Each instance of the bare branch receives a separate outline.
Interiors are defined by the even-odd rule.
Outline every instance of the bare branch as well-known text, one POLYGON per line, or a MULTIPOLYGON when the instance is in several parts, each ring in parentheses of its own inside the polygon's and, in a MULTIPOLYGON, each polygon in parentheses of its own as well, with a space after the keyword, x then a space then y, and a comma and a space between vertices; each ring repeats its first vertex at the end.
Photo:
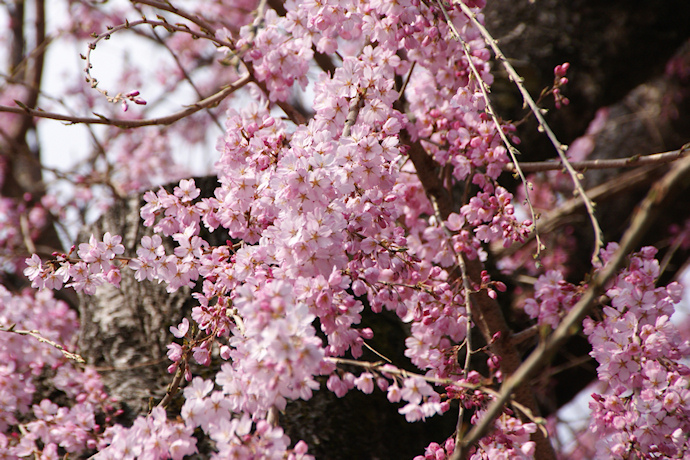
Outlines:
POLYGON ((127 98, 119 94, 115 96, 109 96, 107 91, 102 89, 98 88, 98 80, 91 75, 91 55, 101 40, 109 40, 113 34, 139 26, 144 25, 149 25, 153 28, 157 27, 161 27, 170 32, 181 32, 189 34, 197 38, 202 38, 214 43, 222 47, 234 48, 233 44, 224 40, 219 39, 214 36, 198 31, 194 31, 184 24, 171 24, 163 20, 152 20, 145 18, 141 18, 143 19, 131 22, 127 21, 124 23, 113 27, 109 27, 107 31, 97 35, 94 33, 94 41, 89 43, 86 55, 81 57, 86 61, 85 72, 87 81, 92 87, 107 97, 110 102, 118 102, 127 98))
MULTIPOLYGON (((577 170, 631 168, 646 165, 658 165, 670 163, 685 157, 690 150, 690 143, 684 145, 679 149, 666 152, 642 156, 638 155, 620 159, 602 159, 570 162, 571 166, 577 170)), ((541 162, 521 162, 519 166, 522 171, 529 172, 537 172, 563 169, 563 164, 559 161, 543 161, 541 162)), ((512 172, 517 171, 515 163, 508 163, 505 167, 506 170, 512 172)))
MULTIPOLYGON (((621 175, 610 181, 587 190, 588 196, 597 201, 605 201, 622 193, 626 193, 652 181, 661 175, 658 168, 650 166, 631 171, 621 175)), ((578 198, 571 198, 543 217, 538 220, 538 228, 543 234, 547 234, 565 223, 565 217, 577 212, 583 206, 583 202, 578 198)), ((533 239, 533 235, 529 234, 522 245, 514 244, 506 249, 503 245, 492 245, 492 253, 498 258, 509 256, 513 254, 533 239)))
POLYGON ((0 327, 0 332, 14 333, 19 335, 30 336, 36 339, 40 342, 48 344, 60 351, 65 357, 69 359, 77 362, 81 364, 85 364, 85 360, 79 355, 75 353, 70 352, 61 345, 53 341, 42 336, 39 331, 35 330, 18 330, 14 329, 14 324, 7 329, 6 329, 0 327))
POLYGON ((233 83, 214 94, 189 106, 188 108, 166 116, 140 120, 132 120, 113 118, 109 118, 99 115, 95 118, 85 117, 78 117, 34 109, 27 107, 16 107, 0 106, 0 112, 7 112, 21 114, 27 114, 34 117, 51 119, 68 122, 70 124, 97 124, 110 125, 125 129, 156 125, 168 125, 197 112, 201 110, 215 106, 231 94, 244 86, 252 80, 250 75, 246 74, 233 83))
POLYGON ((199 17, 178 9, 168 2, 161 2, 153 0, 129 0, 134 4, 144 4, 162 10, 167 11, 186 19, 199 26, 201 29, 213 34, 215 33, 215 28, 203 19, 199 17))

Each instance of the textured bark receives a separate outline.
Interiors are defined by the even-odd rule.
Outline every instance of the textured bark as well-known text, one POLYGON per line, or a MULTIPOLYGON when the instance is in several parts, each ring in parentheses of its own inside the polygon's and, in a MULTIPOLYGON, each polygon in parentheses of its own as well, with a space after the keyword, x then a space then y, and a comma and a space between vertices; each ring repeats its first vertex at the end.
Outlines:
MULTIPOLYGON (((123 268, 120 290, 109 285, 100 286, 94 296, 81 295, 79 308, 81 328, 80 333, 80 352, 89 364, 103 369, 102 376, 111 394, 119 399, 129 411, 127 418, 133 418, 147 411, 150 399, 160 400, 170 379, 166 371, 166 344, 170 342, 169 326, 177 325, 183 316, 186 304, 191 300, 189 289, 181 289, 172 294, 166 292, 165 285, 147 281, 138 283, 129 269, 123 268)), ((91 232, 100 238, 106 231, 123 236, 123 244, 127 249, 125 256, 136 256, 135 249, 144 235, 152 233, 141 224, 139 209, 143 204, 140 197, 135 196, 117 204, 89 230, 81 235, 81 241, 87 241, 91 232)))
MULTIPOLYGON (((157 403, 164 396, 166 388, 172 378, 167 372, 167 367, 170 363, 166 356, 166 346, 172 338, 168 327, 178 325, 182 318, 191 311, 194 301, 189 288, 182 288, 173 293, 166 292, 166 285, 148 281, 138 282, 134 279, 133 271, 123 267, 120 290, 109 285, 100 286, 94 296, 81 295, 79 307, 80 321, 80 352, 90 365, 103 369, 101 373, 110 393, 118 398, 127 410, 123 419, 125 423, 148 410, 150 401, 157 403)), ((80 241, 87 241, 91 234, 101 237, 106 232, 121 235, 126 249, 125 256, 136 256, 136 250, 143 236, 153 234, 152 230, 143 226, 139 212, 144 203, 142 196, 135 196, 117 203, 95 224, 80 235, 80 241)), ((215 177, 197 179, 197 185, 210 197, 217 183, 215 177)), ((224 244, 227 237, 220 232, 203 235, 212 244, 224 244)), ((163 240, 169 254, 174 249, 170 241, 163 240)))

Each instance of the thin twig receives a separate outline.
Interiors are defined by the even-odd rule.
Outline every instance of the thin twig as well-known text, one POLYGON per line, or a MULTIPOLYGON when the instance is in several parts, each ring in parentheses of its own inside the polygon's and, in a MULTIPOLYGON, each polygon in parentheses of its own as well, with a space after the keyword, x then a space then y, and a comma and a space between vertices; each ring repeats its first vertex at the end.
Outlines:
POLYGON ((443 386, 451 385, 462 388, 472 390, 480 389, 490 395, 491 390, 476 384, 470 384, 460 381, 431 377, 425 375, 419 374, 402 369, 388 363, 378 362, 371 362, 355 360, 343 358, 329 357, 324 357, 325 360, 337 365, 348 365, 360 367, 371 371, 383 374, 396 375, 404 378, 413 377, 419 377, 428 382, 436 385, 443 386))
POLYGON ((86 74, 86 80, 92 87, 107 97, 110 102, 118 102, 127 98, 121 94, 114 96, 109 96, 107 91, 98 88, 98 80, 91 75, 91 55, 101 40, 108 40, 116 33, 134 28, 143 25, 148 25, 155 29, 155 27, 161 27, 170 32, 181 32, 189 34, 196 38, 202 38, 214 43, 221 47, 227 47, 231 49, 235 46, 231 43, 226 41, 199 31, 194 31, 184 24, 171 24, 163 20, 151 20, 143 17, 141 20, 123 23, 113 27, 109 27, 107 31, 100 34, 93 34, 94 40, 89 43, 87 54, 80 57, 85 60, 86 65, 84 70, 86 74))
POLYGON ((210 24, 201 18, 188 13, 182 10, 180 10, 174 7, 168 2, 161 2, 153 0, 129 0, 134 4, 138 3, 147 5, 162 10, 170 12, 188 20, 199 26, 201 29, 213 34, 215 33, 215 28, 210 24))
MULTIPOLYGON (((472 312, 470 294, 472 290, 465 262, 462 256, 457 254, 452 243, 452 232, 448 229, 443 220, 436 197, 430 197, 438 225, 443 229, 447 239, 447 244, 451 249, 457 262, 456 263, 460 270, 467 318, 465 343, 466 351, 463 369, 465 377, 469 374, 470 370, 472 350, 472 334, 471 330, 472 326, 472 312)), ((464 416, 464 404, 459 404, 459 412, 456 427, 456 444, 462 441, 462 423, 464 416)))
POLYGON ((231 94, 244 86, 252 80, 250 75, 246 74, 231 84, 225 87, 216 93, 189 106, 185 109, 166 116, 140 120, 135 120, 112 118, 108 118, 99 114, 97 118, 79 117, 44 111, 39 109, 33 109, 26 106, 14 107, 0 106, 0 112, 5 112, 21 114, 27 114, 34 117, 52 119, 67 122, 71 124, 97 124, 110 125, 125 129, 156 125, 169 125, 181 119, 197 112, 203 109, 215 106, 231 94))
POLYGON ((69 359, 77 362, 81 364, 85 364, 86 362, 83 357, 75 353, 70 352, 61 345, 53 341, 42 336, 39 331, 35 330, 18 330, 14 329, 14 324, 7 329, 0 327, 0 331, 4 332, 13 333, 20 335, 29 336, 33 337, 40 342, 48 344, 55 348, 62 353, 65 357, 69 359))
POLYGON ((541 110, 537 105, 523 84, 523 80, 518 74, 497 45, 497 41, 477 19, 475 13, 461 1, 454 0, 454 4, 459 6, 475 27, 479 30, 485 41, 492 49, 496 57, 506 70, 511 80, 515 83, 527 105, 534 114, 539 124, 539 130, 545 132, 557 152, 563 166, 571 177, 577 194, 582 198, 593 227, 595 243, 592 259, 593 263, 599 261, 599 253, 603 245, 603 234, 594 212, 595 204, 588 198, 582 185, 578 173, 570 163, 566 155, 567 147, 559 141, 544 118, 541 110))
MULTIPOLYGON (((674 162, 685 157, 690 150, 690 143, 689 143, 676 150, 647 155, 637 155, 630 157, 618 159, 602 159, 570 162, 571 166, 576 170, 603 169, 608 169, 631 168, 646 165, 660 165, 674 162)), ((539 162, 521 162, 519 168, 526 172, 540 172, 554 170, 562 170, 564 165, 559 161, 550 160, 539 162)), ((517 170, 515 163, 507 163, 504 168, 506 171, 513 172, 517 170)))
POLYGON ((165 408, 168 406, 177 392, 184 376, 185 370, 185 366, 187 366, 186 358, 179 362, 175 375, 172 381, 168 387, 165 395, 162 399, 157 406, 165 408))
POLYGON ((365 341, 364 340, 363 345, 373 353, 385 361, 391 364, 392 364, 393 361, 375 349, 365 341))

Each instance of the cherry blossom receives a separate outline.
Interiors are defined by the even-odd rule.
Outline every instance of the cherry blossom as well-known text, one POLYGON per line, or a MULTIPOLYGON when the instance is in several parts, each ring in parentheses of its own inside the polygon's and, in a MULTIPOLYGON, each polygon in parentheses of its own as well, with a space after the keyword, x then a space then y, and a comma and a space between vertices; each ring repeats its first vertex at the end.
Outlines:
MULTIPOLYGON (((83 215, 98 186, 108 190, 110 200, 143 190, 139 214, 149 233, 125 249, 122 234, 93 234, 64 252, 32 254, 7 263, 24 274, 36 291, 13 293, 0 285, 0 326, 9 339, 0 343, 0 448, 17 457, 55 458, 97 451, 95 459, 180 459, 197 454, 218 458, 310 459, 307 441, 288 438, 274 416, 293 400, 309 401, 317 391, 329 391, 341 398, 354 389, 366 394, 381 391, 410 424, 451 412, 477 426, 487 415, 509 373, 494 344, 518 341, 502 330, 483 335, 484 343, 477 344, 481 295, 496 303, 508 286, 483 265, 498 251, 528 242, 537 218, 525 218, 524 195, 513 195, 501 176, 511 159, 516 126, 494 120, 484 86, 493 83, 489 46, 481 34, 483 0, 454 2, 287 0, 280 9, 268 2, 212 2, 182 15, 170 5, 136 11, 164 13, 156 20, 128 18, 129 10, 102 11, 82 3, 72 5, 74 28, 96 27, 95 40, 140 24, 167 30, 175 65, 153 65, 159 87, 172 94, 188 81, 200 98, 191 108, 223 107, 206 118, 192 114, 175 120, 177 132, 199 141, 215 128, 217 187, 207 196, 169 154, 176 138, 165 129, 124 134, 115 126, 87 172, 74 175, 77 186, 65 207, 48 198, 37 203, 0 198, 0 245, 11 250, 35 245, 52 209, 64 208, 83 215), (76 368, 57 348, 11 333, 15 329, 35 330, 68 353, 76 346, 77 315, 49 292, 65 288, 93 296, 106 284, 118 287, 125 277, 159 283, 170 293, 191 290, 192 308, 183 319, 171 317, 168 369, 174 389, 184 386, 176 408, 163 401, 125 427, 117 423, 117 402, 109 398, 94 368, 76 368), (375 338, 367 314, 393 314, 408 336, 400 344, 409 362, 381 364, 361 360, 375 338), (35 399, 37 376, 50 369, 50 383, 68 396, 70 406, 35 399), (455 208, 442 211, 417 157, 420 151, 455 208), (201 95, 229 89, 232 81, 242 81, 242 98, 213 99, 201 95), (196 87, 185 68, 197 65, 207 71, 196 87), (228 235, 225 244, 210 244, 209 231, 228 235), (474 356, 482 356, 483 374, 472 367, 474 356), (470 262, 480 267, 469 276, 470 262), (209 369, 199 375, 196 364, 209 369)), ((596 449, 599 458, 680 457, 687 451, 689 429, 688 344, 671 320, 683 289, 677 282, 658 287, 662 266, 649 246, 630 256, 628 265, 605 286, 605 297, 583 324, 600 380, 609 386, 592 394, 590 431, 598 437, 596 449)), ((613 242, 602 254, 586 282, 569 282, 565 253, 554 252, 523 268, 534 278, 518 305, 542 339, 558 327, 617 253, 613 242)), ((523 408, 508 404, 490 421, 491 429, 464 453, 471 459, 534 458, 545 421, 523 408)), ((142 121, 146 103, 140 71, 126 67, 119 78, 125 90, 114 97, 98 87, 87 56, 87 82, 109 103, 116 102, 126 114, 98 115, 100 120, 142 121)), ((448 459, 461 448, 461 433, 432 442, 417 459, 448 459)), ((560 199, 548 182, 552 178, 529 178, 536 207, 551 207, 560 199)), ((563 93, 569 63, 555 67, 552 93, 558 107, 569 104, 563 93)), ((497 262, 503 274, 515 272, 534 252, 527 248, 497 262)), ((674 244, 687 247, 687 229, 673 228, 674 244)), ((77 87, 93 113, 100 102, 77 87)), ((566 247, 571 237, 564 235, 558 245, 566 247)))

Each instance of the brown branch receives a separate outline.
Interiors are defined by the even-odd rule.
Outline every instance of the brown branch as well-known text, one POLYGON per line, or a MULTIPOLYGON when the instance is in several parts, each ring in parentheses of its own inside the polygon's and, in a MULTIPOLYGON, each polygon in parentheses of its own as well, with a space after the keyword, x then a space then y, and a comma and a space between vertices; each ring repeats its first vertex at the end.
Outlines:
POLYGON ((44 63, 45 50, 47 43, 45 31, 45 5, 44 0, 35 0, 36 15, 35 24, 35 49, 30 53, 30 57, 33 61, 33 66, 31 69, 31 75, 28 75, 27 81, 30 81, 30 85, 31 93, 25 104, 31 107, 35 107, 37 103, 39 94, 39 89, 41 85, 44 63))
POLYGON ((9 63, 10 73, 14 73, 15 71, 22 61, 24 53, 24 48, 25 44, 24 37, 24 0, 19 0, 21 1, 9 2, 8 6, 10 19, 9 21, 12 34, 11 47, 9 59, 9 63))
POLYGON ((147 5, 162 10, 167 11, 186 19, 199 26, 201 29, 213 34, 215 33, 215 28, 203 19, 199 17, 178 9, 173 6, 170 2, 161 2, 153 0, 129 0, 134 4, 138 4, 136 3, 147 5))
POLYGON ((343 130, 342 137, 349 137, 351 133, 352 126, 356 123, 359 113, 361 109, 364 105, 364 97, 359 92, 355 97, 350 100, 350 106, 343 130))
MULTIPOLYGON (((28 89, 28 94, 23 102, 26 106, 34 108, 37 105, 40 92, 40 87, 44 65, 45 49, 50 40, 46 41, 45 30, 45 6, 43 0, 35 0, 36 17, 34 34, 35 48, 19 63, 19 67, 24 67, 24 76, 20 79, 22 84, 28 89)), ((18 130, 13 134, 16 139, 23 139, 28 131, 34 127, 34 123, 31 117, 23 117, 21 124, 18 130)), ((29 157, 33 155, 33 152, 28 152, 29 157)))
MULTIPOLYGON (((689 143, 676 150, 642 156, 638 155, 632 157, 617 159, 603 159, 569 162, 575 170, 603 169, 610 169, 629 168, 647 165, 658 165, 670 163, 676 161, 685 157, 690 150, 690 143, 689 143)), ((550 160, 551 161, 533 162, 520 162, 519 165, 521 170, 525 172, 538 172, 554 170, 563 170, 562 162, 550 160)), ((504 168, 506 171, 515 172, 516 168, 514 163, 507 163, 504 168)))
POLYGON ((168 125, 197 112, 203 109, 215 106, 228 96, 248 83, 252 80, 251 76, 247 74, 231 84, 214 94, 189 106, 188 108, 166 116, 148 119, 138 120, 132 120, 113 118, 108 118, 99 114, 97 118, 83 117, 78 117, 45 111, 38 109, 33 109, 25 106, 16 107, 0 106, 0 112, 7 112, 21 114, 27 114, 34 117, 51 119, 68 122, 70 124, 97 124, 110 125, 125 129, 156 125, 168 125))
POLYGON ((166 390, 166 394, 162 399, 157 405, 157 406, 165 408, 168 406, 179 389, 179 387, 183 379, 185 371, 184 367, 187 366, 186 358, 179 362, 178 367, 172 381, 171 382, 166 390))
POLYGON ((623 264, 628 254, 632 252, 653 222, 663 203, 671 199, 690 185, 690 158, 685 158, 680 162, 659 181, 652 188, 633 217, 632 222, 622 239, 618 249, 605 267, 596 273, 584 294, 552 334, 533 351, 515 373, 507 377, 500 389, 499 396, 493 401, 484 414, 458 447, 464 449, 478 442, 491 428, 495 419, 500 415, 505 404, 511 399, 514 392, 528 383, 529 378, 548 363, 551 357, 564 342, 579 331, 581 322, 603 292, 605 284, 613 277, 623 264))

